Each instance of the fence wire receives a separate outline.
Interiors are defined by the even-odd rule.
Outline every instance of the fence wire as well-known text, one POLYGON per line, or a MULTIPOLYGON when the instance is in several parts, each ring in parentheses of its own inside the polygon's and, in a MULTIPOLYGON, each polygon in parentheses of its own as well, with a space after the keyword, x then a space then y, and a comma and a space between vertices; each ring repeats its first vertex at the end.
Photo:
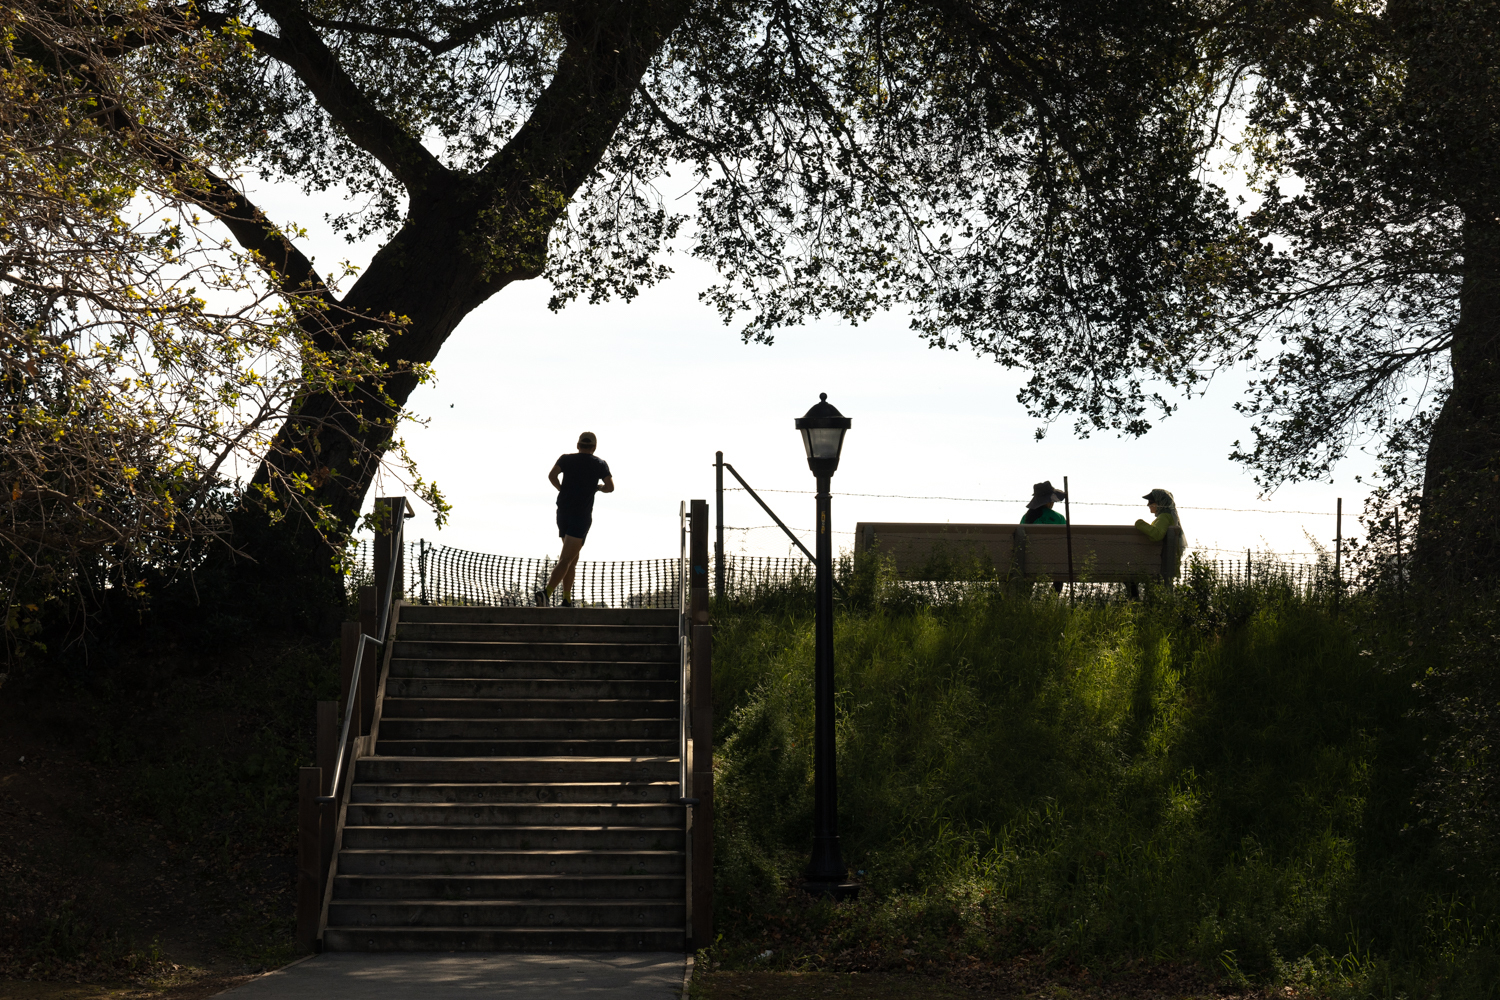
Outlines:
MULTIPOLYGON (((435 605, 524 606, 535 604, 535 592, 543 588, 557 561, 550 557, 515 557, 476 552, 418 541, 406 544, 402 589, 408 600, 435 605)), ((665 558, 622 561, 581 561, 577 564, 571 597, 576 606, 611 608, 678 608, 679 604, 678 559, 665 558)), ((812 584, 814 566, 801 557, 725 556, 725 586, 730 598, 749 596, 759 589, 795 582, 812 584)), ((371 542, 359 541, 350 585, 357 587, 374 583, 371 542)))

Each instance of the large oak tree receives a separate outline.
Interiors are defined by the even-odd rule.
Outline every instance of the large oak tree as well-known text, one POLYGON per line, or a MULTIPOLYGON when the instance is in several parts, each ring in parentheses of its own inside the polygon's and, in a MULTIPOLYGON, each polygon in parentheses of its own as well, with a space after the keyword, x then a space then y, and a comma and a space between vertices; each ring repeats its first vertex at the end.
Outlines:
MULTIPOLYGON (((660 255, 685 221, 665 205, 652 182, 672 170, 698 175, 690 250, 715 264, 722 278, 705 296, 751 338, 770 340, 779 327, 829 313, 857 321, 886 306, 909 309, 920 332, 942 347, 970 343, 1036 373, 1022 397, 1039 415, 1077 408, 1081 426, 1143 432, 1150 403, 1171 407, 1139 373, 1192 385, 1196 371, 1158 363, 1211 336, 1251 286, 1265 251, 1199 169, 1212 126, 1214 78, 1192 45, 1197 20, 1171 0, 1019 3, 942 0, 909 4, 776 0, 457 0, 453 2, 260 0, 168 8, 184 33, 212 32, 244 41, 250 55, 221 68, 216 99, 195 118, 195 143, 233 152, 232 166, 348 196, 340 226, 380 238, 380 249, 344 294, 336 294, 287 232, 271 224, 224 171, 178 159, 119 95, 103 95, 108 123, 136 148, 153 149, 183 198, 215 215, 293 299, 312 342, 333 345, 372 330, 386 374, 357 407, 315 391, 302 398, 255 478, 261 492, 295 482, 337 523, 352 527, 398 408, 464 316, 514 280, 550 279, 558 302, 632 294, 667 274, 660 255)), ((315 546, 289 543, 292 521, 266 531, 249 512, 237 524, 242 549, 259 553, 263 571, 294 579, 328 563, 315 546)), ((56 0, 57 17, 108 21, 109 6, 56 0)), ((120 60, 166 39, 143 35, 121 49, 120 60)))

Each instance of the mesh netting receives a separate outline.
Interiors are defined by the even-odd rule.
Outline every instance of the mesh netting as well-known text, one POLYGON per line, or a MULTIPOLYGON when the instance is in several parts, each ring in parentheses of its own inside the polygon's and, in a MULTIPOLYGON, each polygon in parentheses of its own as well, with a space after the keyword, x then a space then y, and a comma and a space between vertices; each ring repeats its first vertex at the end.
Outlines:
MULTIPOLYGON (((536 590, 543 588, 557 561, 550 557, 516 557, 482 553, 418 541, 406 545, 403 591, 408 599, 424 604, 502 606, 526 606, 534 603, 536 590)), ((572 597, 575 605, 614 608, 678 608, 679 566, 677 558, 620 561, 580 561, 576 567, 572 597)), ((725 557, 725 587, 729 597, 748 595, 761 588, 796 582, 811 584, 814 567, 803 558, 731 556, 725 557)), ((370 541, 360 541, 351 584, 359 586, 373 582, 370 541)))

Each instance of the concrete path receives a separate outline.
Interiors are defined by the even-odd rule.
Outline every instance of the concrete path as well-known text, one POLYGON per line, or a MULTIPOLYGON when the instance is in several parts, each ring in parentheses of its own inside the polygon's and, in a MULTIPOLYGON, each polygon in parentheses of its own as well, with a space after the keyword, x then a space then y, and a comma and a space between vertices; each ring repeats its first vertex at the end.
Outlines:
POLYGON ((678 953, 586 954, 457 954, 325 953, 269 974, 220 995, 228 1000, 475 1000, 495 998, 506 1000, 590 1000, 607 996, 615 1000, 677 1000, 683 988, 685 957, 678 953))

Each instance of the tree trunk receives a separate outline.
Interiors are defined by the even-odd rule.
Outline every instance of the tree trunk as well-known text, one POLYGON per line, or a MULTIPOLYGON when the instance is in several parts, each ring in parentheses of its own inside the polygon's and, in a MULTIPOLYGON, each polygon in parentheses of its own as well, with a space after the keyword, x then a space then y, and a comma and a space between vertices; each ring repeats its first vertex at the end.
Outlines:
POLYGON ((1418 569, 1432 582, 1464 585, 1500 579, 1500 220, 1493 208, 1469 210, 1463 232, 1464 258, 1459 320, 1451 353, 1453 388, 1436 422, 1426 466, 1417 556, 1418 569))
MULTIPOLYGON (((567 42, 554 75, 523 127, 483 170, 470 174, 433 167, 413 186, 407 220, 394 239, 380 250, 339 306, 354 330, 359 322, 387 327, 392 335, 379 356, 392 372, 382 387, 390 402, 365 392, 358 413, 323 393, 307 397, 281 432, 253 483, 274 486, 289 476, 305 475, 313 485, 305 498, 323 507, 341 530, 351 530, 391 437, 391 422, 419 382, 408 366, 432 362, 450 334, 468 313, 511 282, 541 275, 551 228, 608 148, 652 59, 686 15, 685 2, 647 0, 637 3, 580 4, 559 21, 567 42)), ((287 617, 313 629, 343 597, 328 545, 303 517, 277 518, 257 503, 253 489, 235 522, 236 545, 254 559, 233 560, 226 582, 255 596, 262 616, 287 617)), ((326 329, 326 314, 309 321, 326 329)))

